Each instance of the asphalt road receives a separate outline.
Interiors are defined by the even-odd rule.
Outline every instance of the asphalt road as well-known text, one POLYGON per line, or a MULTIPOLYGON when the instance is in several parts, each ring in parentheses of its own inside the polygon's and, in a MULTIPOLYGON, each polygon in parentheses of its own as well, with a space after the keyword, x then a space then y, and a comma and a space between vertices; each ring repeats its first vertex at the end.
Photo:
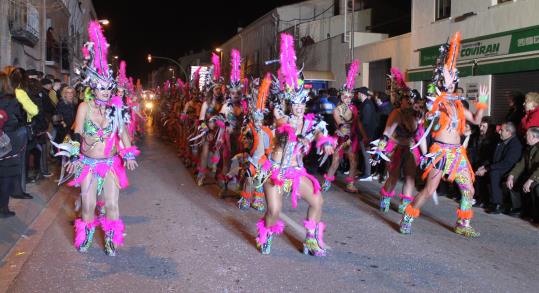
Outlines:
POLYGON ((502 215, 489 215, 477 209, 473 224, 483 235, 478 239, 467 239, 453 233, 456 203, 441 197, 439 205, 427 204, 420 217, 414 224, 412 235, 401 235, 396 231, 400 215, 393 210, 386 216, 378 212, 376 191, 380 188, 376 183, 362 183, 360 194, 347 194, 337 187, 325 194, 324 220, 328 226, 325 239, 331 249, 327 258, 317 258, 300 253, 303 238, 301 228, 307 205, 302 200, 294 211, 287 200, 284 212, 288 223, 284 234, 275 238, 270 256, 262 256, 255 247, 256 221, 262 215, 255 211, 241 211, 235 207, 235 198, 219 199, 215 184, 197 188, 192 176, 181 164, 172 147, 150 135, 142 143, 143 154, 139 161, 140 168, 130 174, 131 186, 120 195, 120 211, 126 225, 126 240, 117 257, 108 257, 103 253, 103 233, 96 233, 93 247, 85 254, 78 253, 72 246, 73 203, 77 195, 76 189, 62 187, 46 209, 30 227, 34 233, 20 240, 0 265, 0 291, 15 292, 316 292, 537 292, 539 285, 539 229, 524 221, 502 215))

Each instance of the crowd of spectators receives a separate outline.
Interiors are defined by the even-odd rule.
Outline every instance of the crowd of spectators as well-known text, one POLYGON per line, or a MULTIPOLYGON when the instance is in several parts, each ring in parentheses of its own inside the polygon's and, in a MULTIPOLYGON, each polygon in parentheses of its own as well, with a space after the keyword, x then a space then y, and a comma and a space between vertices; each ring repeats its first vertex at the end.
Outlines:
MULTIPOLYGON (((476 174, 475 191, 475 207, 484 208, 487 213, 494 214, 503 213, 512 216, 518 216, 539 224, 539 145, 536 144, 539 139, 539 93, 531 92, 525 95, 519 92, 514 92, 507 98, 508 111, 503 120, 496 123, 490 116, 484 116, 479 126, 468 125, 462 142, 467 148, 469 158, 476 174)), ((361 145, 359 166, 361 171, 360 181, 385 180, 385 167, 379 164, 372 172, 366 148, 369 142, 378 138, 382 135, 387 119, 393 108, 390 97, 383 92, 372 92, 365 87, 355 89, 356 95, 354 102, 359 111, 359 124, 361 145)), ((308 109, 325 117, 331 134, 336 128, 331 113, 339 101, 336 88, 328 90, 320 90, 313 100, 308 104, 308 109)), ((442 184, 437 192, 459 200, 460 195, 455 193, 456 188, 442 184)), ((346 173, 347 163, 343 163, 340 170, 346 173)), ((470 106, 465 102, 465 107, 470 106)))
POLYGON ((16 214, 9 209, 9 198, 30 199, 34 198, 26 190, 27 183, 35 182, 53 176, 49 164, 56 162, 49 139, 49 133, 55 141, 60 142, 71 132, 71 127, 74 121, 77 105, 82 94, 80 88, 78 90, 63 83, 52 75, 46 75, 36 70, 27 70, 17 67, 7 66, 0 73, 0 137, 4 138, 0 140, 0 218, 12 217, 16 214))

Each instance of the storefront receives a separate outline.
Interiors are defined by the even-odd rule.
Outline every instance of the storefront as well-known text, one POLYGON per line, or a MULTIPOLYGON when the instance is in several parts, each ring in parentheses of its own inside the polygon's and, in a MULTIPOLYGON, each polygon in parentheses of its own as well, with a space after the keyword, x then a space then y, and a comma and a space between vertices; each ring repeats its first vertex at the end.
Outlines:
MULTIPOLYGON (((489 114, 494 117, 497 121, 501 121, 507 111, 507 99, 512 91, 519 91, 525 93, 532 91, 539 91, 539 25, 516 30, 462 40, 459 59, 457 63, 461 78, 460 86, 464 88, 466 96, 471 100, 475 99, 477 95, 478 84, 489 84, 491 95, 489 114)), ((422 81, 423 89, 431 78, 434 63, 439 54, 439 45, 430 47, 419 49, 419 67, 408 70, 408 80, 416 82, 422 81)))

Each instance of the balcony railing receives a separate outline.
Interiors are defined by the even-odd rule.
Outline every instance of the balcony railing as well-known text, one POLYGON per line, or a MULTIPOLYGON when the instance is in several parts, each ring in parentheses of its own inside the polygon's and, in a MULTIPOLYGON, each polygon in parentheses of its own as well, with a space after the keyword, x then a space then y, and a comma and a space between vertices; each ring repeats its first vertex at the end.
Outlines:
POLYGON ((40 31, 39 12, 34 6, 26 1, 20 0, 14 0, 10 2, 8 23, 11 35, 12 38, 24 44, 32 47, 36 45, 39 40, 40 31))

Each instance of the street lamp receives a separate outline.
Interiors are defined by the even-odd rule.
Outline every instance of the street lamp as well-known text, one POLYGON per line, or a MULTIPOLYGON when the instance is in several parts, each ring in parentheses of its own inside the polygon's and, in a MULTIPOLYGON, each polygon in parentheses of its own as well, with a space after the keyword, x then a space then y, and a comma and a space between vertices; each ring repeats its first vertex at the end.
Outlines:
POLYGON ((184 68, 180 63, 173 59, 168 57, 156 56, 154 56, 150 54, 148 54, 147 59, 148 63, 151 63, 153 59, 160 59, 165 60, 171 62, 177 66, 181 69, 184 76, 187 81, 189 76, 187 73, 184 68))
POLYGON ((111 23, 110 22, 108 19, 102 19, 97 21, 99 22, 99 23, 105 26, 111 23))

